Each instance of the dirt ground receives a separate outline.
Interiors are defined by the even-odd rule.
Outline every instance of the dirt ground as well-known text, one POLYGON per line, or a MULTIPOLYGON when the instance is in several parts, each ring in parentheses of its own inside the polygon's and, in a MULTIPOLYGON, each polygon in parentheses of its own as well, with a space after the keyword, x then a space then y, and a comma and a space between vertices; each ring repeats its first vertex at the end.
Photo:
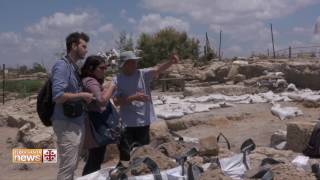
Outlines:
POLYGON ((309 121, 316 120, 320 117, 319 108, 308 108, 304 107, 301 103, 289 102, 282 102, 281 104, 285 106, 293 106, 297 107, 303 111, 304 115, 296 117, 292 119, 285 120, 281 120, 277 117, 272 115, 270 111, 271 105, 267 103, 255 104, 246 104, 236 105, 236 107, 232 107, 219 109, 214 109, 209 112, 194 114, 180 118, 186 121, 194 119, 205 119, 209 121, 210 118, 215 119, 218 117, 222 117, 221 120, 217 120, 213 121, 214 126, 202 125, 192 127, 185 130, 179 131, 178 130, 179 134, 184 135, 191 137, 196 137, 210 134, 217 135, 220 131, 229 139, 231 146, 234 151, 238 150, 243 141, 251 137, 258 146, 269 146, 270 142, 270 137, 275 131, 279 129, 286 130, 286 123, 293 121, 309 121))
MULTIPOLYGON (((209 125, 195 125, 190 128, 178 131, 179 134, 191 137, 196 137, 211 133, 214 134, 221 132, 229 139, 233 150, 237 151, 244 140, 248 138, 252 138, 258 146, 269 146, 271 136, 277 129, 286 129, 286 123, 290 121, 304 121, 315 120, 320 117, 319 108, 306 108, 302 106, 302 104, 290 102, 280 104, 299 107, 304 113, 302 116, 289 120, 282 121, 271 114, 270 109, 271 105, 266 103, 260 104, 244 104, 233 107, 218 109, 214 109, 209 112, 189 115, 180 119, 186 121, 191 121, 194 119, 210 120, 210 118, 222 117, 221 120, 217 120, 209 125)), ((15 139, 17 128, 4 127, 0 127, 0 168, 0 180, 50 180, 56 178, 57 164, 29 164, 26 166, 19 164, 12 163, 11 148, 7 142, 9 138, 15 139)), ((80 161, 78 168, 76 172, 76 176, 80 176, 84 165, 84 161, 80 161)), ((115 161, 103 164, 103 168, 109 166, 115 163, 115 161)), ((173 122, 178 120, 168 120, 173 122)))

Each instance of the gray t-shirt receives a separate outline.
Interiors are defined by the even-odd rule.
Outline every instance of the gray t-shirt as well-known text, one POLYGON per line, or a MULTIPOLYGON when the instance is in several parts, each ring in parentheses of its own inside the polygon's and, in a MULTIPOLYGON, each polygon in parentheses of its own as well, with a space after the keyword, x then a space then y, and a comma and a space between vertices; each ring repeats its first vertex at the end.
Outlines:
POLYGON ((126 127, 138 127, 150 125, 154 121, 156 120, 153 104, 151 97, 151 92, 150 85, 153 78, 153 69, 149 68, 147 69, 140 69, 136 71, 133 75, 127 76, 121 73, 117 75, 117 76, 113 78, 113 82, 117 85, 117 89, 114 96, 119 97, 127 97, 133 95, 138 92, 142 92, 149 96, 150 96, 150 101, 145 102, 135 101, 131 102, 130 104, 126 105, 120 107, 120 115, 126 127))

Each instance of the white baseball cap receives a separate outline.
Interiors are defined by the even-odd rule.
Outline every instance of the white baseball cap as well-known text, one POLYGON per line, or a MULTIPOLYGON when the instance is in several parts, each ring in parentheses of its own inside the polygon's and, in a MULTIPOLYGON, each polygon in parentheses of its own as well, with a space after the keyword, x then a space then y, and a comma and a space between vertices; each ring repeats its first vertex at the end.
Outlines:
POLYGON ((137 57, 133 51, 123 51, 125 52, 121 52, 120 55, 120 60, 119 67, 122 68, 125 63, 129 60, 133 60, 137 61, 141 59, 141 57, 137 57))

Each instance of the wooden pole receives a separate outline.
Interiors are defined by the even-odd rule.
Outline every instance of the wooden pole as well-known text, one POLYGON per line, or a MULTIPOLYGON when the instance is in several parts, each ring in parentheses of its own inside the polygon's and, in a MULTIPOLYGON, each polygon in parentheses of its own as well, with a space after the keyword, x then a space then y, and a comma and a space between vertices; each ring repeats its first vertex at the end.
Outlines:
POLYGON ((219 56, 219 60, 221 60, 221 50, 222 36, 222 30, 220 30, 220 35, 219 46, 219 50, 218 54, 219 56))
POLYGON ((5 103, 5 64, 3 64, 3 89, 2 87, 3 91, 3 95, 2 93, 3 97, 3 101, 2 101, 4 105, 5 103))
POLYGON ((275 59, 276 58, 274 45, 274 41, 273 32, 272 23, 270 24, 271 26, 271 36, 272 40, 273 54, 273 58, 275 59))
POLYGON ((289 60, 291 60, 292 54, 292 49, 290 45, 289 47, 289 60))

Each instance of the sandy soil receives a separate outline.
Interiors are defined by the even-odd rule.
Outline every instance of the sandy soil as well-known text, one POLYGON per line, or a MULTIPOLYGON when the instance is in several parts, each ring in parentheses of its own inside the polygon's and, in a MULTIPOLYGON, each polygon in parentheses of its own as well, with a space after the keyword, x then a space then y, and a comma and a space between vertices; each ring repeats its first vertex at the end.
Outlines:
MULTIPOLYGON (((304 115, 290 120, 281 121, 281 120, 271 114, 270 110, 271 104, 249 104, 237 105, 236 107, 232 107, 220 109, 215 109, 209 112, 195 114, 183 117, 182 120, 189 121, 196 119, 210 120, 210 118, 223 117, 227 117, 228 119, 224 118, 214 121, 213 124, 207 125, 200 125, 194 124, 194 126, 185 130, 178 131, 180 134, 192 137, 195 137, 210 133, 215 134, 221 132, 228 137, 232 145, 233 150, 237 151, 244 140, 248 138, 252 138, 258 146, 268 146, 270 142, 270 137, 277 129, 286 129, 286 123, 290 121, 304 121, 315 120, 319 118, 319 112, 320 108, 306 108, 299 104, 291 102, 287 103, 282 103, 282 104, 299 107, 304 113, 304 115)), ((17 128, 0 127, 0 150, 1 148, 0 157, 0 180, 48 180, 55 179, 57 164, 29 164, 26 166, 12 163, 11 148, 7 142, 8 138, 15 138, 17 132, 17 128)), ((80 161, 78 168, 76 172, 76 176, 80 176, 84 165, 84 161, 80 161)), ((103 168, 115 163, 114 161, 103 164, 103 168)), ((173 122, 177 120, 169 120, 173 122)))
POLYGON ((224 117, 214 121, 213 120, 214 126, 208 125, 204 125, 194 126, 185 130, 179 131, 178 130, 179 134, 184 135, 191 137, 195 137, 210 134, 217 135, 220 131, 229 139, 233 150, 238 150, 242 142, 248 138, 252 138, 258 146, 269 146, 270 142, 270 137, 275 131, 279 129, 286 130, 286 123, 292 121, 309 121, 316 120, 320 117, 319 108, 306 108, 300 103, 288 102, 280 103, 285 106, 294 106, 300 108, 304 113, 304 115, 287 120, 281 120, 275 116, 272 115, 270 111, 271 105, 266 103, 256 104, 244 104, 233 107, 218 109, 214 109, 209 112, 190 115, 182 118, 184 120, 189 121, 193 119, 205 119, 210 122, 210 118, 212 119, 217 119, 217 117, 224 117))

